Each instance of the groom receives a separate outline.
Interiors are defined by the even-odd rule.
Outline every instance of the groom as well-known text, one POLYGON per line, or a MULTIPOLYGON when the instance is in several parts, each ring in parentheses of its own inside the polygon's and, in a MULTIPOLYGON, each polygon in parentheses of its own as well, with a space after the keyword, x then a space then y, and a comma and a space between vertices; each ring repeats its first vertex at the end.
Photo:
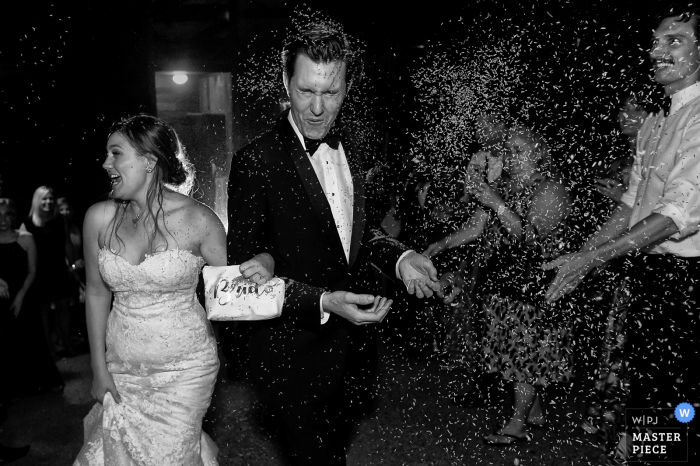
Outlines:
POLYGON ((372 289, 370 262, 406 283, 408 291, 419 297, 443 294, 431 261, 371 228, 366 219, 366 201, 361 156, 354 150, 350 135, 339 128, 336 119, 360 64, 342 31, 326 24, 312 25, 283 48, 283 79, 292 107, 279 116, 274 127, 233 156, 229 187, 229 264, 238 264, 262 252, 274 258, 275 274, 289 279, 282 317, 256 324, 249 341, 251 377, 280 418, 295 465, 345 465, 344 445, 353 413, 358 411, 358 388, 374 374, 377 364, 376 343, 365 325, 382 321, 392 302, 362 293, 372 289))

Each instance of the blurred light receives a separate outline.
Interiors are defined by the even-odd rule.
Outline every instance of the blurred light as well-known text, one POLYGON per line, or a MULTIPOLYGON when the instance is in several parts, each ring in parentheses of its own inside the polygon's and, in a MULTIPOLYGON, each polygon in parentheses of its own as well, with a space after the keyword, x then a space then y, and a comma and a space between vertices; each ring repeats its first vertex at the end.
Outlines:
POLYGON ((189 77, 185 74, 176 74, 174 75, 173 76, 173 81, 177 84, 181 85, 187 82, 188 78, 189 77))

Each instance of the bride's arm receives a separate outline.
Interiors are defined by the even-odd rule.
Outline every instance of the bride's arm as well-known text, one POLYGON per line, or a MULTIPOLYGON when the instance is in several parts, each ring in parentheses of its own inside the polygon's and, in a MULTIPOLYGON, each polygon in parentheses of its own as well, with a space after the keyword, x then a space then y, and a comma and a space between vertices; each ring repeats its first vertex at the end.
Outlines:
POLYGON ((109 288, 102 279, 98 266, 99 234, 109 215, 105 203, 99 203, 91 207, 86 214, 83 229, 83 254, 85 262, 86 276, 86 319, 91 355, 91 362, 93 374, 92 396, 102 404, 106 392, 110 392, 117 403, 121 401, 112 377, 107 368, 106 357, 106 335, 107 321, 110 310, 112 294, 109 288))
MULTIPOLYGON (((226 232, 221 221, 215 213, 207 207, 200 205, 199 227, 201 243, 199 245, 201 254, 209 266, 223 266, 227 265, 227 242, 226 232)), ((255 256, 251 259, 240 264, 240 270, 243 277, 249 279, 258 284, 264 284, 274 276, 274 260, 270 254, 266 253, 262 253, 255 256)))
POLYGON ((226 233, 221 221, 214 211, 202 204, 197 204, 195 208, 197 213, 196 216, 196 231, 199 233, 196 235, 199 240, 199 250, 201 255, 209 266, 227 266, 227 260, 226 233))

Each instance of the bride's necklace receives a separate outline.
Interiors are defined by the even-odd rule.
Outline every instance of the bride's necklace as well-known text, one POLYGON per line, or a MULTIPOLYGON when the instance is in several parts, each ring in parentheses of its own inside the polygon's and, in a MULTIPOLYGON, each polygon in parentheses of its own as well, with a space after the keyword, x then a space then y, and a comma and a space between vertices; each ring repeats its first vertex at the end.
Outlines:
POLYGON ((138 225, 138 222, 141 216, 145 210, 136 215, 135 217, 131 218, 133 228, 136 229, 137 229, 138 225))

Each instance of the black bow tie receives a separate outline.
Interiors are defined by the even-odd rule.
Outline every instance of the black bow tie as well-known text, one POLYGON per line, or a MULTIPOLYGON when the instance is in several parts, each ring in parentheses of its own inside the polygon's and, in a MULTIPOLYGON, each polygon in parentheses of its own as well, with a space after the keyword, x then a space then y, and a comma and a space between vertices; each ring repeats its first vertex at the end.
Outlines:
POLYGON ((326 143, 332 150, 337 150, 341 141, 341 137, 340 133, 334 134, 328 133, 324 138, 320 139, 310 139, 304 136, 304 143, 306 148, 306 152, 312 157, 318 149, 322 143, 326 143))

